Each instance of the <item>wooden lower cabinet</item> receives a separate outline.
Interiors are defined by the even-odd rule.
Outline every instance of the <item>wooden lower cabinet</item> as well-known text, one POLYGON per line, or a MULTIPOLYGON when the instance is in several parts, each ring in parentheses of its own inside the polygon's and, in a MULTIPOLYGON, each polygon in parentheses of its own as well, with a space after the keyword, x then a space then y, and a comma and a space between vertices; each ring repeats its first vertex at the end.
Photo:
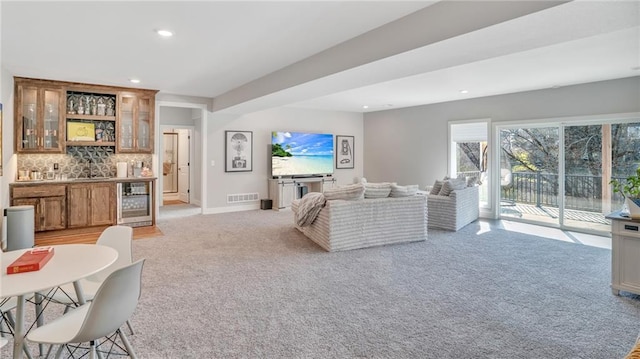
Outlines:
POLYGON ((34 206, 34 226, 36 232, 44 231, 65 229, 67 224, 66 217, 67 210, 66 206, 65 185, 46 185, 42 186, 17 186, 11 188, 11 206, 30 205, 34 206))
POLYGON ((76 228, 103 225, 111 225, 115 224, 116 208, 116 198, 115 183, 110 182, 108 183, 90 183, 68 184, 67 189, 68 215, 68 221, 67 228, 76 228))
POLYGON ((102 183, 98 184, 93 184, 91 192, 91 225, 114 225, 116 221, 116 187, 115 183, 102 183))

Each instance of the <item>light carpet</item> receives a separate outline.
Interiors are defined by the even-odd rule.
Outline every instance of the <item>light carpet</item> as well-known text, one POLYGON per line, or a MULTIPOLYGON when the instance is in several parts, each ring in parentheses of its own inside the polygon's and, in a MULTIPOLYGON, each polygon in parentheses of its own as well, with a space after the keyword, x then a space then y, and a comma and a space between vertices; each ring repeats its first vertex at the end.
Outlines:
POLYGON ((257 211, 252 211, 161 220, 158 224, 165 236, 134 241, 134 257, 147 257, 141 302, 132 320, 138 333, 130 338, 141 358, 537 358, 620 358, 627 352, 639 331, 640 300, 634 295, 613 296, 610 289, 610 251, 496 229, 478 235, 479 223, 473 223, 457 233, 430 230, 428 241, 333 253, 326 253, 295 229, 291 211, 257 211))
POLYGON ((640 329, 640 297, 628 294, 614 296, 610 289, 610 250, 563 242, 495 228, 481 233, 477 221, 457 232, 430 230, 428 241, 332 253, 325 252, 294 228, 292 211, 255 211, 161 219, 157 223, 165 236, 134 241, 134 259, 145 257, 142 297, 132 321, 136 334, 129 337, 140 359, 182 358, 595 358, 622 358, 632 345, 640 329))

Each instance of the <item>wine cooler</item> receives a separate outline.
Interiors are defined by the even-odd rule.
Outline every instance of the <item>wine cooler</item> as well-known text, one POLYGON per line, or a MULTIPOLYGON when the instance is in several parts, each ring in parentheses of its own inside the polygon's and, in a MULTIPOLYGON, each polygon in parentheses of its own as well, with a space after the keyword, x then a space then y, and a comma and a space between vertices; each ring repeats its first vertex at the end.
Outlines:
POLYGON ((121 182, 117 183, 117 197, 118 201, 117 212, 117 223, 135 227, 152 225, 152 189, 153 183, 150 181, 142 182, 121 182))

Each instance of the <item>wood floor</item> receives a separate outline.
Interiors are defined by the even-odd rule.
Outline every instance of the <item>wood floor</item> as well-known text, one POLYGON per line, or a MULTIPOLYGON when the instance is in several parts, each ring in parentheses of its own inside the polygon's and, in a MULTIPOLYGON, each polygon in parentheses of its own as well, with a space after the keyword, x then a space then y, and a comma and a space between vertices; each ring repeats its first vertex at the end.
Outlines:
MULTIPOLYGON (((80 229, 45 232, 39 232, 35 234, 35 246, 41 246, 59 244, 77 244, 79 243, 94 244, 105 227, 93 227, 80 229)), ((133 230, 133 235, 134 239, 147 238, 161 236, 164 234, 155 226, 147 226, 145 227, 135 227, 133 230)))

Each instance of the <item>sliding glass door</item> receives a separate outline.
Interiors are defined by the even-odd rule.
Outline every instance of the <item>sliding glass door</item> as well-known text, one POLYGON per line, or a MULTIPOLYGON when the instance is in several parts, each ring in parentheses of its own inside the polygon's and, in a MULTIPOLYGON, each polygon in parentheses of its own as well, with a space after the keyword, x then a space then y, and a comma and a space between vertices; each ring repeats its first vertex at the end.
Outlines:
POLYGON ((613 124, 606 123, 601 124, 578 126, 568 126, 564 127, 565 145, 565 203, 564 224, 568 227, 575 227, 586 228, 601 231, 608 231, 610 222, 604 218, 606 214, 621 208, 623 199, 619 194, 613 194, 609 183, 612 178, 623 179, 634 173, 640 162, 640 122, 613 124))
POLYGON ((499 195, 499 216, 544 224, 557 225, 563 228, 587 231, 608 232, 611 224, 604 216, 622 207, 621 195, 613 194, 609 183, 612 178, 623 179, 632 174, 640 164, 640 122, 636 119, 628 122, 600 121, 593 120, 583 124, 558 124, 546 126, 510 126, 498 127, 500 152, 499 157, 500 190, 499 195))
POLYGON ((500 155, 499 159, 500 199, 499 209, 501 217, 521 218, 528 221, 537 222, 542 222, 555 225, 559 224, 559 208, 558 194, 560 190, 559 181, 559 127, 523 127, 505 128, 500 130, 500 155))
POLYGON ((608 229, 609 222, 604 218, 605 207, 609 213, 611 207, 606 205, 605 199, 610 198, 610 187, 608 183, 611 174, 603 176, 603 172, 610 172, 611 164, 610 147, 611 141, 608 135, 611 125, 594 124, 596 125, 572 126, 564 126, 564 194, 565 210, 563 214, 563 223, 569 227, 580 227, 603 231, 608 229))

